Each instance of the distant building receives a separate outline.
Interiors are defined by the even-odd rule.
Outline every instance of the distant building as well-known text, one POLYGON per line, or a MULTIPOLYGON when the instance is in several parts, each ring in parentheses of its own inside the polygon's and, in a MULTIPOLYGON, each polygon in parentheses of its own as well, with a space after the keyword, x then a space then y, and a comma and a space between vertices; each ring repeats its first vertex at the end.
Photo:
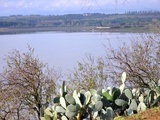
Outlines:
POLYGON ((110 29, 110 27, 96 27, 96 29, 110 29))
POLYGON ((84 13, 83 16, 91 16, 91 13, 84 13))

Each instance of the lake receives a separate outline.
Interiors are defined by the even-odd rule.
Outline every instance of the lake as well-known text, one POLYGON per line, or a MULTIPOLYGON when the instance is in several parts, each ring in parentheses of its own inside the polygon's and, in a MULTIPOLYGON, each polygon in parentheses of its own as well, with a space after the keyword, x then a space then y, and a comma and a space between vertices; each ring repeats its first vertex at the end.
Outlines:
POLYGON ((141 34, 133 33, 108 33, 88 32, 77 32, 73 33, 55 32, 36 32, 38 33, 21 34, 1 35, 0 36, 0 68, 2 71, 2 66, 5 66, 5 64, 4 60, 3 60, 8 53, 9 52, 15 49, 19 50, 23 52, 27 50, 27 45, 31 45, 30 46, 35 49, 35 55, 43 62, 48 63, 50 67, 55 66, 53 67, 60 68, 64 71, 66 71, 72 69, 76 66, 78 61, 80 61, 80 62, 84 59, 86 54, 90 54, 94 56, 94 57, 103 56, 107 53, 105 53, 104 43, 106 46, 109 42, 107 41, 110 40, 112 46, 115 48, 120 45, 120 40, 122 40, 127 43, 133 38, 141 36, 139 35, 141 34))

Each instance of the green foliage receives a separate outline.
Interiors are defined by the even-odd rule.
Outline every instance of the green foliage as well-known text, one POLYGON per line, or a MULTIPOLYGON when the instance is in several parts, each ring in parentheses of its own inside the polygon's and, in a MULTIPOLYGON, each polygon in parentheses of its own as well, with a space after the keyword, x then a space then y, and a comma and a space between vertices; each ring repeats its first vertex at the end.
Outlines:
MULTIPOLYGON (((68 93, 66 92, 68 91, 63 91, 61 87, 60 94, 61 95, 66 94, 65 97, 61 96, 60 98, 56 97, 54 101, 55 101, 54 105, 53 105, 52 109, 47 108, 44 112, 44 117, 41 118, 41 120, 45 120, 52 119, 50 120, 58 119, 62 119, 66 120, 73 119, 79 120, 84 119, 102 119, 105 117, 109 119, 113 118, 115 114, 112 108, 107 106, 103 103, 107 101, 109 105, 110 104, 108 100, 105 97, 105 101, 103 95, 98 94, 98 93, 96 90, 92 89, 89 91, 82 90, 79 92, 78 92, 75 90, 72 95, 68 93), (56 102, 60 101, 59 102, 59 103, 56 102)), ((63 82, 62 88, 63 87, 65 87, 63 82)))
POLYGON ((137 103, 135 99, 132 99, 131 103, 129 107, 129 109, 132 109, 133 111, 137 111, 137 103))
MULTIPOLYGON (((112 29, 127 29, 132 28, 132 32, 134 28, 135 29, 139 30, 140 29, 145 30, 149 30, 148 28, 159 21, 160 17, 159 18, 160 12, 155 12, 150 13, 146 12, 143 13, 137 12, 133 14, 132 13, 122 14, 111 14, 113 15, 95 13, 91 14, 79 14, 57 15, 59 16, 51 15, 47 16, 35 15, 26 16, 18 15, 16 17, 16 15, 5 17, 0 17, 0 27, 13 28, 24 28, 28 29, 32 28, 37 28, 36 31, 40 29, 38 28, 43 28, 39 30, 41 30, 45 28, 51 27, 52 29, 62 31, 73 31, 73 27, 75 32, 77 27, 80 30, 78 31, 83 31, 84 29, 91 30, 91 28, 98 30, 95 26, 108 27, 109 27, 112 29), (66 28, 68 29, 63 29, 66 28)), ((14 29, 15 33, 16 32, 15 30, 17 29, 14 29)))
POLYGON ((76 104, 75 100, 70 94, 66 94, 65 97, 66 101, 70 104, 76 105, 74 104, 76 104))
POLYGON ((123 89, 121 92, 121 87, 117 88, 110 88, 110 86, 108 90, 103 89, 99 91, 97 91, 94 89, 92 89, 88 91, 86 91, 83 89, 78 92, 74 89, 73 94, 69 94, 66 90, 67 89, 63 90, 63 88, 66 88, 64 83, 63 82, 62 89, 61 91, 60 89, 60 95, 64 95, 65 93, 65 96, 61 96, 58 101, 58 97, 54 98, 56 99, 52 109, 47 108, 44 112, 44 117, 41 118, 41 120, 55 120, 59 119, 66 120, 83 120, 81 119, 87 120, 91 119, 92 120, 111 120, 117 115, 124 115, 129 116, 140 111, 143 111, 150 107, 152 107, 157 106, 160 101, 160 96, 156 95, 156 91, 147 89, 146 91, 142 90, 134 90, 126 89, 125 86, 126 73, 124 73, 123 72, 121 81, 122 80, 123 89))

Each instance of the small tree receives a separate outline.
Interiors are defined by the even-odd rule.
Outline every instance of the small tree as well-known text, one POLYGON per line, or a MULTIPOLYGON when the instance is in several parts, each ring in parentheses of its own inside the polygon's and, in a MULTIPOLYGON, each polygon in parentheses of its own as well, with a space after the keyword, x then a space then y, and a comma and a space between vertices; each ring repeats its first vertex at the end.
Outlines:
POLYGON ((106 71, 104 64, 104 62, 102 58, 98 58, 97 60, 92 56, 91 55, 87 55, 86 58, 87 60, 82 63, 79 62, 78 64, 78 68, 76 68, 72 71, 70 73, 68 76, 69 80, 69 85, 68 85, 71 90, 78 90, 82 89, 89 90, 94 88, 96 89, 100 89, 104 87, 104 86, 108 84, 107 81, 107 75, 105 69, 106 71))
POLYGON ((137 87, 145 87, 149 88, 149 84, 152 83, 157 84, 159 79, 160 79, 160 41, 158 36, 154 34, 155 35, 147 35, 143 36, 139 39, 136 38, 131 41, 130 45, 124 44, 117 49, 113 49, 110 45, 110 47, 106 47, 107 51, 106 58, 106 66, 109 66, 110 71, 109 76, 110 74, 110 78, 114 79, 115 83, 117 83, 118 77, 115 76, 120 76, 120 74, 124 71, 128 74, 126 82, 128 82, 128 84, 126 85, 137 87))
MULTIPOLYGON (((7 86, 7 89, 14 88, 15 88, 20 92, 21 96, 16 96, 20 94, 15 93, 15 95, 13 92, 13 96, 18 98, 19 100, 25 111, 29 112, 30 114, 31 115, 38 116, 33 119, 40 119, 40 117, 43 113, 44 108, 46 108, 52 100, 53 99, 53 95, 56 94, 56 84, 61 75, 60 72, 55 71, 55 69, 49 69, 47 65, 48 64, 41 63, 39 59, 34 56, 34 49, 33 49, 29 47, 29 51, 25 53, 20 53, 20 51, 15 50, 6 57, 7 64, 6 69, 3 74, 4 81, 5 86, 7 86)), ((6 93, 10 92, 7 90, 6 93)))

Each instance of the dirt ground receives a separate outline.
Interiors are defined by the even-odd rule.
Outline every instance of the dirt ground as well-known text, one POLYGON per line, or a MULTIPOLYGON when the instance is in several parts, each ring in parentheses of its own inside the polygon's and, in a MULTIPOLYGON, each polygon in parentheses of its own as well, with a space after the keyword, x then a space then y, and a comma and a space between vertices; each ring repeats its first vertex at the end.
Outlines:
POLYGON ((130 116, 131 117, 127 117, 123 120, 160 120, 160 105, 159 107, 146 110, 147 111, 141 112, 140 113, 130 116))

